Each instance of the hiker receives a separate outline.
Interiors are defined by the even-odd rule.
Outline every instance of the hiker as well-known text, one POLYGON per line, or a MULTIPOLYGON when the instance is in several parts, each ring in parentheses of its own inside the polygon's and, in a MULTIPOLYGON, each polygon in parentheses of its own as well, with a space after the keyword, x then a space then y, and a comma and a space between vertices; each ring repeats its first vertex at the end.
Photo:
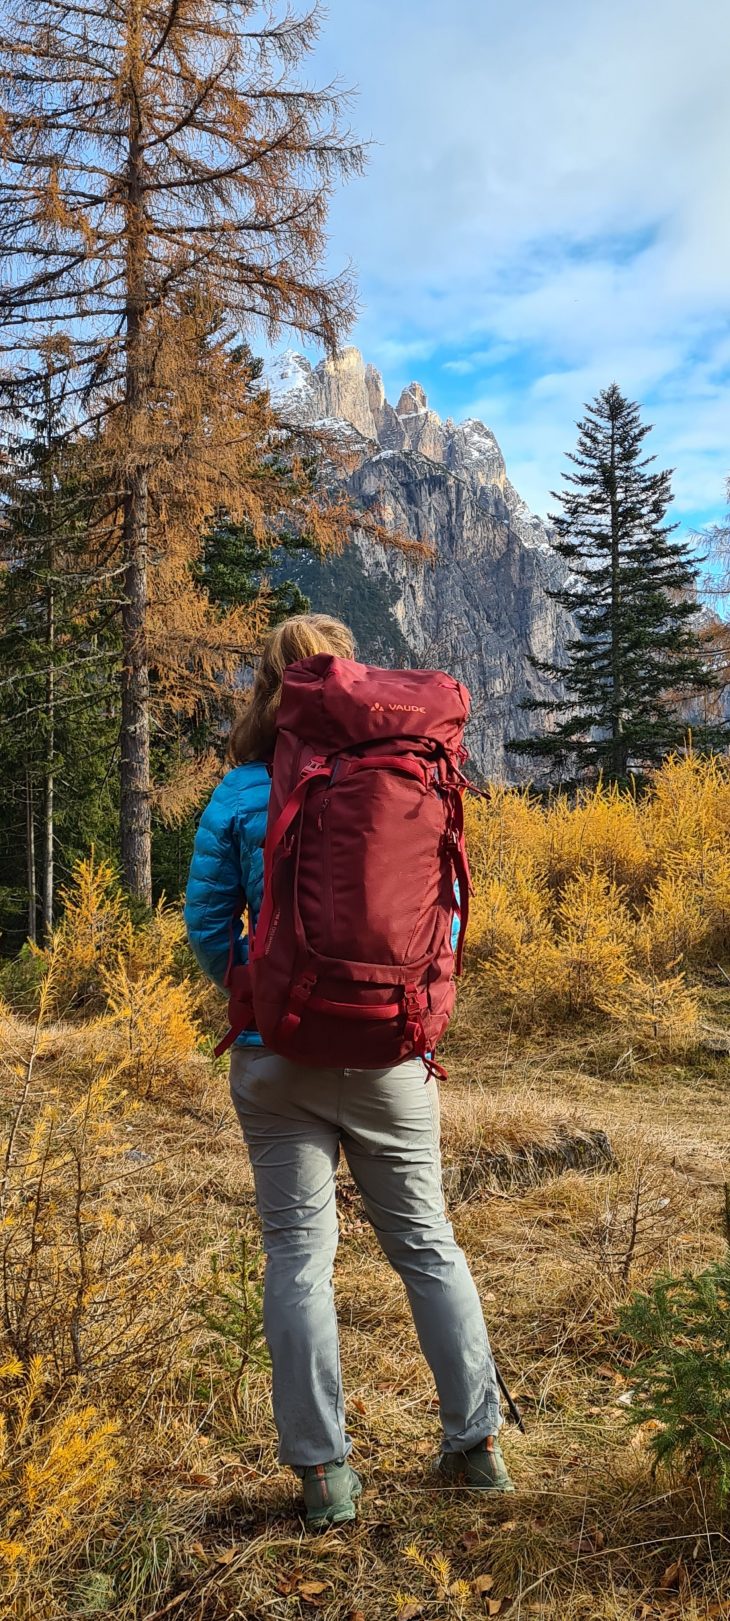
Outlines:
MULTIPOLYGON (((264 853, 270 794, 280 775, 276 725, 284 720, 282 696, 305 728, 318 725, 325 673, 337 679, 338 717, 355 712, 346 697, 368 674, 413 685, 428 678, 443 703, 460 703, 459 737, 468 708, 468 695, 453 679, 424 672, 371 672, 355 662, 353 635, 345 625, 324 614, 300 614, 278 625, 267 635, 248 702, 230 734, 228 770, 199 820, 184 912, 190 943, 202 970, 223 990, 231 960, 247 983, 264 951, 260 1023, 279 1031, 276 1046, 306 1056, 298 1061, 268 1048, 242 1012, 231 1055, 230 1090, 250 1155, 266 1256, 263 1326, 272 1361, 274 1415, 279 1438, 279 1460, 301 1477, 308 1526, 339 1525, 354 1518, 362 1483, 350 1465, 332 1278, 338 1231, 335 1203, 335 1174, 341 1149, 384 1253, 405 1284, 420 1344, 437 1384, 443 1436, 437 1469, 440 1479, 480 1491, 512 1491, 497 1437, 501 1423, 497 1377, 476 1287, 445 1213, 441 1178, 438 1095, 426 1002, 416 987, 409 989, 404 1027, 399 1004, 382 1004, 392 992, 371 984, 359 1007, 333 1000, 335 980, 319 995, 314 975, 301 976, 281 1018, 272 1000, 281 988, 282 951, 295 954, 271 895, 264 896, 264 853), (397 1038, 407 1055, 384 1066, 375 1056, 397 1038), (254 941, 250 966, 241 916, 247 906, 254 941), (359 1067, 337 1061, 351 1052, 354 1029, 359 1067), (332 1062, 307 1060, 307 1042, 332 1062), (279 927, 278 957, 268 945, 279 927), (366 1017, 356 1026, 347 1023, 364 1009, 366 1017)), ((378 793, 373 779, 388 776, 389 806, 410 792, 421 823, 428 813, 443 816, 449 791, 439 789, 437 764, 424 767, 411 753, 386 761, 392 771, 350 770, 378 763, 377 752, 360 749, 345 764, 339 789, 327 759, 312 749, 288 808, 271 803, 278 820, 271 860, 285 876, 291 865, 292 836, 307 795, 320 794, 319 829, 336 794, 378 793)), ((388 864, 385 913, 419 907, 406 871, 381 840, 367 861, 388 864)), ((373 726, 417 732, 425 704, 377 701, 368 704, 373 726)), ((453 881, 447 879, 445 921, 448 962, 441 975, 449 1011, 453 998, 453 881)), ((321 864, 307 882, 303 852, 296 878, 312 911, 333 879, 321 864)), ((411 807, 403 825, 384 826, 416 859, 419 833, 411 807)), ((332 719, 326 742, 328 753, 346 719, 332 719)), ((280 727, 278 749, 283 750, 292 737, 280 727)), ((437 922, 435 900, 432 920, 426 914, 427 939, 437 922)), ((359 927, 351 915, 340 926, 359 927)))

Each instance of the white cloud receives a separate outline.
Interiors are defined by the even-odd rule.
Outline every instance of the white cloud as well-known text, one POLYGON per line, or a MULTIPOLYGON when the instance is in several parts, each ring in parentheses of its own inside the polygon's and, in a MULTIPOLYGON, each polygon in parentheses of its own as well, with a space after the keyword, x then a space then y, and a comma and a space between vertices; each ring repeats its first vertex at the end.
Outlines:
POLYGON ((439 368, 429 384, 438 409, 461 377, 475 378, 474 402, 504 441, 511 474, 524 495, 542 509, 583 400, 614 378, 648 404, 660 460, 677 462, 677 492, 684 511, 723 505, 723 473, 730 470, 730 431, 722 370, 730 364, 727 318, 730 313, 730 213, 726 200, 730 150, 730 98, 727 94, 730 6, 711 0, 612 0, 610 12, 596 0, 510 0, 450 0, 358 0, 335 0, 324 28, 316 69, 361 87, 353 122, 376 140, 368 175, 337 194, 332 213, 333 258, 352 257, 359 271, 363 308, 354 339, 384 371, 393 394, 418 365, 439 368), (479 380, 497 365, 504 398, 496 403, 479 380), (513 386, 504 357, 511 353, 515 359, 513 386))

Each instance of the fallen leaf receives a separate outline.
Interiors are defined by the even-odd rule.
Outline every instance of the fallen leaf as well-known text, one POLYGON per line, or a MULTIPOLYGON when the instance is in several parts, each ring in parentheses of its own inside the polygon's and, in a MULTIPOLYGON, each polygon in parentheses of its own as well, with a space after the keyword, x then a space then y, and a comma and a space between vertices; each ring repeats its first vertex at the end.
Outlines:
POLYGON ((499 1526, 499 1530, 504 1531, 511 1531, 517 1529, 517 1521, 513 1519, 505 1521, 499 1526))
POLYGON ((216 1559, 217 1564, 226 1566, 231 1564, 237 1556, 237 1549, 233 1547, 218 1555, 216 1559))
POLYGON ((307 1600, 317 1597, 326 1591, 331 1584, 326 1582, 312 1581, 305 1581, 299 1585, 297 1591, 300 1596, 307 1600))
POLYGON ((398 1609, 398 1621, 414 1621, 422 1615, 423 1605, 418 1599, 409 1599, 398 1609))
POLYGON ((362 1415, 366 1414, 367 1410, 366 1405, 362 1399, 357 1397, 351 1399, 349 1406, 362 1415))
POLYGON ((473 1552, 480 1544, 482 1539, 479 1531, 475 1529, 464 1531, 460 1539, 462 1546, 466 1552, 473 1552))
POLYGON ((570 1540, 568 1545, 572 1552, 579 1554, 589 1551, 594 1552, 601 1552, 605 1546, 606 1540, 604 1533, 597 1528, 584 1527, 580 1535, 570 1540))
POLYGON ((206 1559, 206 1551, 202 1543, 198 1540, 191 1542, 188 1548, 187 1552, 197 1558, 206 1559))
POLYGON ((669 1564, 663 1573, 657 1585, 659 1591, 667 1591, 679 1586, 684 1572, 683 1560, 679 1558, 669 1564))
POLYGON ((348 1621, 366 1621, 365 1614, 363 1610, 356 1610, 349 1612, 348 1621))
POLYGON ((502 1607, 503 1599, 489 1599, 487 1602, 487 1614, 490 1616, 494 1616, 498 1615, 502 1607))
POLYGON ((480 1594, 486 1593, 490 1591, 494 1584, 494 1577, 488 1573, 475 1578, 472 1585, 475 1591, 480 1594))
POLYGON ((218 1485, 217 1477, 208 1474, 200 1473, 191 1473, 180 1483, 184 1486, 191 1487, 191 1486, 212 1488, 218 1485))

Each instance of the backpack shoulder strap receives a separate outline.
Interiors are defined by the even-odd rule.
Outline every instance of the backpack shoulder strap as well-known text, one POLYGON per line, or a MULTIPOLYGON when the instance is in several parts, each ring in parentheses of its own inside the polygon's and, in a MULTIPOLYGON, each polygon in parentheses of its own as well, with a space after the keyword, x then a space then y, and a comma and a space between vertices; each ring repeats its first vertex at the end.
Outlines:
POLYGON ((271 882, 275 852, 282 843, 291 826, 300 812, 312 781, 318 778, 329 778, 332 768, 322 756, 313 756, 303 769, 289 797, 276 819, 267 829, 264 847, 264 894, 252 948, 255 953, 255 937, 266 942, 273 915, 273 887, 271 882))

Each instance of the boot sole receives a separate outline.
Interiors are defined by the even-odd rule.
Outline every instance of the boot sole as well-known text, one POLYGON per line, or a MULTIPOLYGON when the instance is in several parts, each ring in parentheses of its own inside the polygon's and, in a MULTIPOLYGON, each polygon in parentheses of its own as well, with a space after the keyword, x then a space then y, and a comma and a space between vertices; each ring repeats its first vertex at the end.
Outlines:
POLYGON ((439 1469, 436 1472, 438 1482, 443 1485, 460 1487, 464 1489, 483 1494, 505 1495, 516 1492, 516 1488, 512 1482, 502 1485, 478 1482, 470 1479, 464 1471, 457 1473, 447 1473, 439 1469))

